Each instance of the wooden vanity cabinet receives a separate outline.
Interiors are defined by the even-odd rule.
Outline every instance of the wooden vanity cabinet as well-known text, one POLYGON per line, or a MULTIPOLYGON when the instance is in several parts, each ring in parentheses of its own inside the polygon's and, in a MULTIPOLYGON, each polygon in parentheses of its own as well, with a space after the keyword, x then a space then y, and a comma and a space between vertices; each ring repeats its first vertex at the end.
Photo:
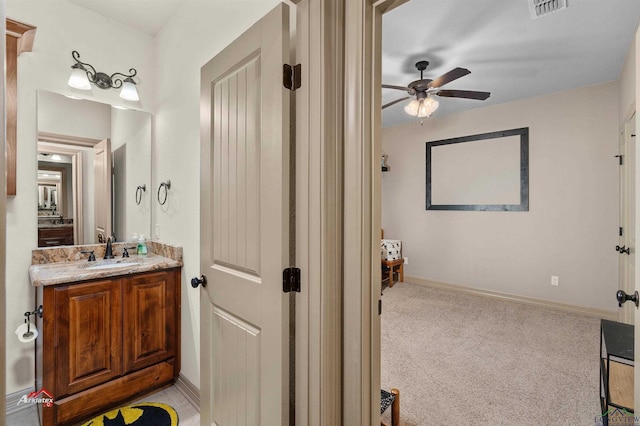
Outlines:
POLYGON ((50 408, 40 406, 41 422, 45 426, 75 423, 169 384, 177 379, 180 368, 179 348, 180 344, 180 268, 77 283, 40 287, 38 294, 43 307, 43 319, 39 320, 42 333, 37 340, 36 389, 44 389, 54 397, 54 404, 50 408))
POLYGON ((64 227, 50 227, 52 228, 42 227, 38 227, 38 247, 48 247, 64 245, 73 245, 74 243, 73 226, 66 226, 64 227))

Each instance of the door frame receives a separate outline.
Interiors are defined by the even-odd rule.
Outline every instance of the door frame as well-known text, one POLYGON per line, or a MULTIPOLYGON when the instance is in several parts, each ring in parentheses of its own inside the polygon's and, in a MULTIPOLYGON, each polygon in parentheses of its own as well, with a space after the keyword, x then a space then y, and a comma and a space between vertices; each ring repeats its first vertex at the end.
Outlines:
MULTIPOLYGON (((629 156, 629 148, 632 136, 630 132, 631 120, 636 118, 635 100, 631 105, 620 126, 620 139, 619 146, 623 145, 618 155, 622 155, 622 163, 619 175, 621 192, 619 205, 621 210, 620 215, 621 221, 620 225, 624 230, 624 234, 621 238, 621 244, 626 246, 630 236, 628 232, 631 221, 635 221, 635 218, 628 215, 629 211, 628 206, 631 200, 628 193, 628 186, 631 181, 632 176, 629 175, 628 165, 632 164, 636 160, 629 156)), ((629 275, 627 259, 623 256, 619 256, 619 289, 623 290, 629 294, 633 293, 635 289, 635 285, 631 286, 628 279, 629 275)), ((634 307, 631 303, 623 305, 618 311, 618 321, 630 324, 634 324, 634 307)))
POLYGON ((381 43, 382 15, 409 0, 303 0, 297 3, 296 62, 302 65, 302 86, 296 93, 296 264, 301 270, 302 292, 296 296, 295 423, 312 425, 333 424, 365 425, 379 422, 380 348, 380 322, 376 311, 380 293, 380 275, 378 246, 381 222, 379 155, 381 151, 381 43))
POLYGON ((296 264, 301 270, 302 292, 296 295, 295 424, 319 425, 324 424, 374 424, 379 420, 380 348, 380 325, 377 309, 380 292, 379 254, 377 249, 380 232, 380 191, 381 173, 378 167, 381 148, 381 95, 378 89, 381 83, 381 44, 382 14, 409 0, 302 0, 297 3, 296 62, 302 65, 302 87, 296 91, 296 264))
MULTIPOLYGON (((84 244, 84 240, 83 179, 83 151, 78 147, 84 147, 89 145, 74 143, 75 137, 70 136, 63 139, 59 139, 58 142, 52 142, 48 139, 42 138, 39 133, 37 146, 38 151, 44 151, 71 156, 72 160, 72 192, 71 196, 73 200, 73 219, 74 241, 75 246, 84 244), (67 149, 54 144, 63 145, 68 145, 67 149)), ((92 140, 96 142, 92 146, 99 142, 98 138, 92 140)))

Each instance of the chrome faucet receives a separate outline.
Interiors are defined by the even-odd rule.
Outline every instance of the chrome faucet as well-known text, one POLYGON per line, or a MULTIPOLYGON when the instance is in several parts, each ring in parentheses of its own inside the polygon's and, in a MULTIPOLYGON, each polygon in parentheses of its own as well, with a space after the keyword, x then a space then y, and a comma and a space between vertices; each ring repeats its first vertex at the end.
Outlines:
POLYGON ((108 237, 107 240, 105 252, 104 259, 113 259, 114 257, 112 249, 112 237, 108 237))

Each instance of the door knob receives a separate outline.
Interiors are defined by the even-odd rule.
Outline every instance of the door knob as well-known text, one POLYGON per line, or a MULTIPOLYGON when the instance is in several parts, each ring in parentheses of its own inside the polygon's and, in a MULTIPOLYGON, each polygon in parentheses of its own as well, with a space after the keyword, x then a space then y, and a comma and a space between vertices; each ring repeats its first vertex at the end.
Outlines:
POLYGON ((638 291, 635 291, 634 294, 630 295, 625 292, 626 291, 620 290, 616 292, 616 298, 620 308, 622 304, 628 301, 633 301, 637 308, 639 305, 640 301, 640 297, 638 291))
POLYGON ((202 285, 202 287, 206 287, 207 283, 207 281, 206 276, 202 275, 201 276, 200 278, 196 277, 193 277, 191 280, 191 285, 193 288, 197 288, 200 285, 202 285))

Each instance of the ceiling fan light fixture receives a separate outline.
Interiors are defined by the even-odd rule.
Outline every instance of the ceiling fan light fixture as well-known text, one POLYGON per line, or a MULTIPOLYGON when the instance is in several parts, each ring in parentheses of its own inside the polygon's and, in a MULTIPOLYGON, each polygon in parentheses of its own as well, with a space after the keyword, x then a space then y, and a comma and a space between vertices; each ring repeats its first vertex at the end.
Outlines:
POLYGON ((416 99, 413 99, 410 103, 405 106, 404 109, 406 113, 413 116, 417 116, 419 108, 420 108, 421 102, 416 99))
POLYGON ((439 106, 439 102, 434 99, 430 97, 428 97, 421 101, 418 109, 417 116, 421 118, 425 118, 425 117, 429 118, 432 114, 439 106))

